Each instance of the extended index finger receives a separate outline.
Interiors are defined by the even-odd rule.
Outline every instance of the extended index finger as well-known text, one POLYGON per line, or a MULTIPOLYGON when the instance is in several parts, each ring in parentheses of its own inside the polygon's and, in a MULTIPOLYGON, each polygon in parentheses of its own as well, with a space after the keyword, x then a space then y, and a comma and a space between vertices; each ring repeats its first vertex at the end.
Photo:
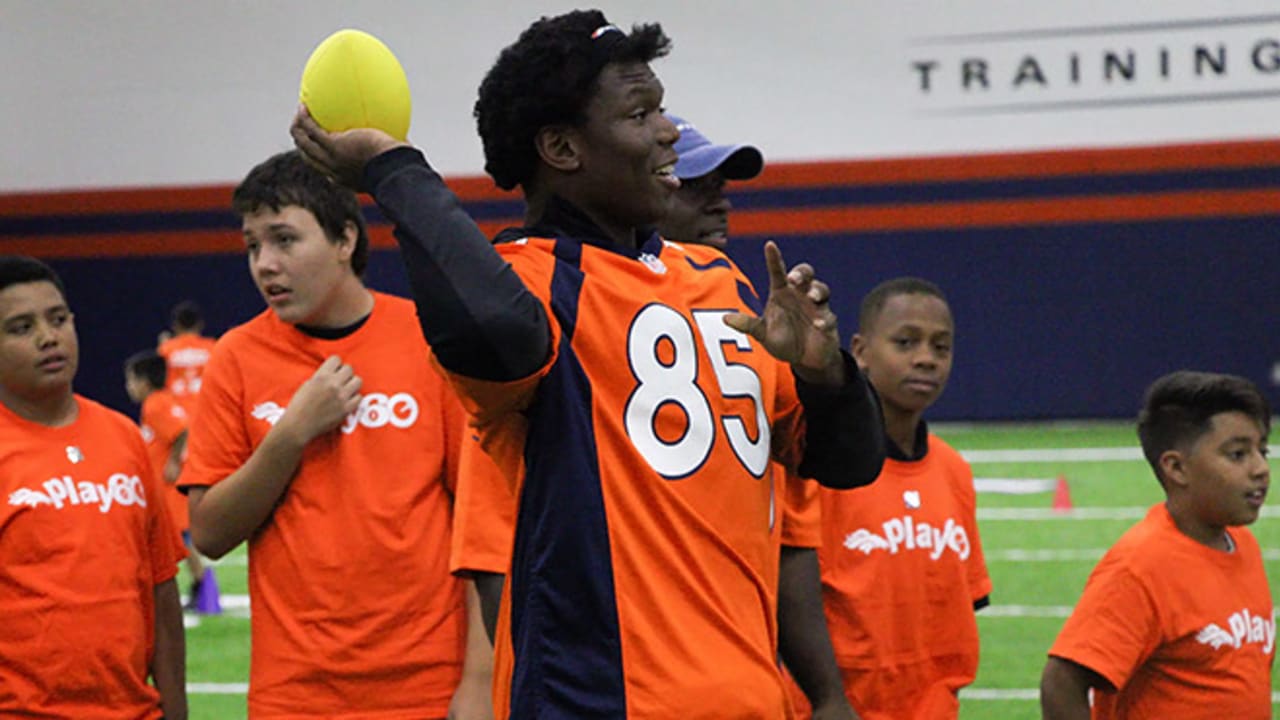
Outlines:
POLYGON ((785 263, 780 250, 774 241, 766 241, 764 248, 765 262, 769 278, 770 292, 785 287, 787 283, 785 263))

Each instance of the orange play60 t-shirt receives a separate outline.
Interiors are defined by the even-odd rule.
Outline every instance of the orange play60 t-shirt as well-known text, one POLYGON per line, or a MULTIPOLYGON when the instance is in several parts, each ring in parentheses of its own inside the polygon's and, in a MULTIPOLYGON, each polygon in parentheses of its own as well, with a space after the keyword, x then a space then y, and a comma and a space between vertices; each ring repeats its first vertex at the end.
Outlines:
POLYGON ((79 416, 70 425, 54 428, 25 421, 0 404, 0 717, 56 717, 110 720, 152 720, 161 717, 158 692, 147 683, 154 642, 154 588, 175 577, 182 552, 154 478, 137 428, 129 418, 78 395, 79 416))
POLYGON ((1257 540, 1243 527, 1228 529, 1237 549, 1229 553, 1208 548, 1179 532, 1164 504, 1159 504, 1115 543, 1091 574, 1082 596, 1048 654, 1085 666, 1107 679, 1118 692, 1095 692, 1094 720, 1134 720, 1148 718, 1176 718, 1180 720, 1264 720, 1271 717, 1271 669, 1274 659, 1276 627, 1271 596, 1257 540))
POLYGON ((304 451, 299 468, 272 516, 249 542, 249 586, 252 609, 252 645, 249 709, 254 718, 324 718, 396 719, 444 717, 460 676, 466 636, 462 586, 448 571, 453 479, 457 461, 457 430, 463 426, 460 407, 430 363, 411 302, 376 292, 373 311, 361 328, 337 340, 311 338, 268 311, 227 333, 219 342, 205 372, 197 421, 190 430, 189 455, 180 486, 213 486, 240 468, 285 410, 293 394, 328 356, 337 355, 363 379, 360 407, 340 427, 313 440, 304 451))
POLYGON ((188 333, 175 336, 159 344, 156 353, 165 358, 167 365, 166 389, 172 392, 180 404, 190 412, 194 410, 195 400, 201 389, 203 371, 212 353, 216 340, 193 333, 188 333))
POLYGON ((957 691, 973 681, 978 668, 979 642, 973 603, 989 596, 992 586, 986 568, 978 533, 972 472, 962 457, 939 437, 927 435, 927 453, 918 460, 887 459, 878 480, 866 487, 841 492, 821 488, 823 539, 819 552, 825 611, 836 659, 842 673, 847 697, 864 720, 934 720, 958 715, 957 691))

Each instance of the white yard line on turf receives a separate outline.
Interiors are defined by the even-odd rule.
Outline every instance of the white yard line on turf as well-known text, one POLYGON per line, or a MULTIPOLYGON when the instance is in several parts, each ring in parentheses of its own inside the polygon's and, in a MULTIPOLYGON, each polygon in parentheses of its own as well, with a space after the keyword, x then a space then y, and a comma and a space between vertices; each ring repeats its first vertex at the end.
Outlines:
MULTIPOLYGON (((1077 462, 1139 461, 1144 459, 1140 448, 1136 446, 1128 447, 1084 448, 1040 448, 1016 449, 962 450, 961 454, 970 463, 1077 462)), ((1273 456, 1280 454, 1280 445, 1272 445, 1269 450, 1273 456)))
MULTIPOLYGON (((1130 506, 1128 507, 1078 507, 1068 510, 1057 510, 1050 508, 977 508, 977 516, 980 521, 1066 520, 1136 520, 1146 516, 1149 506, 1130 506)), ((1260 522, 1274 519, 1279 516, 1265 512, 1257 519, 1260 522)))
MULTIPOLYGON (((1039 696, 1037 689, 1029 688, 1006 689, 1002 688, 965 688, 960 691, 961 700, 994 701, 1028 701, 1037 700, 1039 696)), ((247 695, 248 683, 226 683, 188 682, 187 693, 193 695, 247 695)), ((1280 702, 1280 692, 1273 692, 1271 696, 1273 703, 1280 702)))
MULTIPOLYGON (((984 556, 987 562, 1062 562, 1095 561, 1100 560, 1107 548, 1042 549, 1009 549, 984 551, 984 556)), ((1280 549, 1264 549, 1262 553, 1264 561, 1275 561, 1280 560, 1280 549)))

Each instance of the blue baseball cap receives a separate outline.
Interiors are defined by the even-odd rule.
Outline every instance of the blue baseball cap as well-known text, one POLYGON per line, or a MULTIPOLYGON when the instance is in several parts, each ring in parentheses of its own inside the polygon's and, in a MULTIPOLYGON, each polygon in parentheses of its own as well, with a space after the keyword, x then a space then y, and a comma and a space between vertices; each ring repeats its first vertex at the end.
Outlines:
POLYGON ((756 177, 762 171, 764 163, 762 153, 752 145, 715 145, 695 128, 692 123, 669 113, 665 116, 675 124, 680 133, 680 139, 673 145, 679 157, 675 167, 675 175, 682 180, 698 178, 719 169, 728 180, 746 180, 756 177))

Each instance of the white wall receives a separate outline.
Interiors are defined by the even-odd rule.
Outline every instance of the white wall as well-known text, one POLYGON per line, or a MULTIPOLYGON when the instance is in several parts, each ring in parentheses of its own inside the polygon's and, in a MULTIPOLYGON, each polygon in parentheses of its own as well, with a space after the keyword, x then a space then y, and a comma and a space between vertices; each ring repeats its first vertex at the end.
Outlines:
MULTIPOLYGON (((737 0, 598 1, 616 24, 660 20, 676 44, 672 56, 655 66, 667 87, 667 105, 717 139, 757 143, 771 160, 872 157, 1273 137, 1280 135, 1280 73, 1253 67, 1254 50, 1266 66, 1271 41, 1280 46, 1280 7, 1271 0, 1160 0, 737 0), (1101 65, 1104 51, 1136 54, 1135 79, 1104 81, 1101 65), (1226 53, 1226 74, 1193 73, 1196 44, 1226 53), (962 90, 960 79, 963 59, 985 61, 990 88, 962 90), (1054 29, 1093 28, 1044 36, 955 38, 959 35, 1054 29), (1029 55, 1046 82, 1012 83, 1029 55), (930 93, 921 92, 918 61, 937 61, 930 93), (1055 103, 1101 100, 1123 105, 1070 110, 1055 103), (1071 56, 1079 58, 1079 81, 1071 81, 1071 56), (1161 72, 1162 47, 1170 60, 1161 72)), ((574 3, 488 0, 289 0, 281 2, 179 1, 0 0, 0 191, 85 187, 232 182, 269 153, 289 147, 286 129, 296 103, 298 76, 312 47, 340 27, 358 27, 381 37, 403 60, 416 103, 411 135, 445 174, 479 174, 483 165, 470 114, 478 81, 497 53, 535 17, 576 7, 574 3)))

